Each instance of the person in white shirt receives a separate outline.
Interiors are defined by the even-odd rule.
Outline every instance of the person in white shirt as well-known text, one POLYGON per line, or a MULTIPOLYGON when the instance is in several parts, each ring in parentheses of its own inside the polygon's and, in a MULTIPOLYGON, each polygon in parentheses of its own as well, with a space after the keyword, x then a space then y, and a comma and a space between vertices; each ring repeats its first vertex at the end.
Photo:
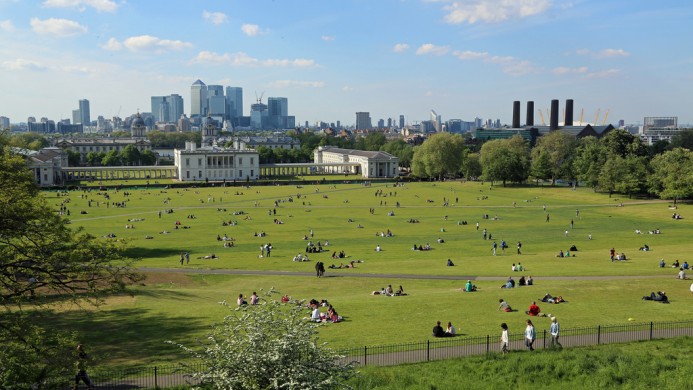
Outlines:
POLYGON ((315 307, 312 312, 311 317, 311 321, 318 322, 322 321, 321 320, 321 316, 318 307, 315 307))
POLYGON ((560 327, 559 323, 557 321, 556 317, 551 317, 552 322, 550 326, 550 330, 551 338, 550 347, 553 348, 562 348, 562 345, 559 343, 558 338, 559 340, 560 327))
POLYGON ((456 335, 456 331, 455 327, 450 323, 452 322, 448 322, 446 330, 445 333, 451 336, 455 336, 456 335))
POLYGON ((509 343, 509 333, 508 328, 506 323, 503 323, 500 325, 503 330, 500 338, 501 346, 501 352, 506 355, 509 351, 508 345, 509 343))
POLYGON ((377 245, 375 250, 376 252, 380 252, 382 250, 380 245, 377 245))

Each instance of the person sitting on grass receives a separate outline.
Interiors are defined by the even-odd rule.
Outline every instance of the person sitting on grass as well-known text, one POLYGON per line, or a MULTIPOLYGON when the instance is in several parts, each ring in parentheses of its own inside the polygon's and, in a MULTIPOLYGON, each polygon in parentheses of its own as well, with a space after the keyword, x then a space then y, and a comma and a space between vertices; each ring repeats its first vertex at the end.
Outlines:
POLYGON ((528 311, 526 311, 526 314, 530 316, 538 316, 540 312, 540 308, 535 304, 537 303, 533 301, 531 305, 529 307, 528 311))
POLYGON ((404 291, 403 287, 401 284, 398 289, 394 294, 396 296, 402 296, 407 295, 404 291))
POLYGON ((448 258, 447 262, 447 266, 453 266, 455 265, 450 258, 449 260, 448 258))
POLYGON ((448 322, 447 327, 445 331, 446 335, 448 335, 448 337, 452 337, 456 336, 456 330, 454 326, 453 326, 451 322, 448 322))
POLYGON ((511 312, 512 310, 508 303, 501 298, 500 300, 499 298, 499 304, 498 311, 511 312))
POLYGON ((432 333, 433 337, 438 337, 436 338, 443 337, 448 337, 441 325, 441 321, 437 321, 436 326, 433 327, 432 333))
POLYGON ((465 286, 464 291, 465 292, 473 292, 477 291, 477 287, 476 286, 472 284, 471 280, 468 280, 465 286))
POLYGON ((685 280, 689 279, 686 274, 683 267, 681 267, 678 274, 676 278, 681 280, 685 280))

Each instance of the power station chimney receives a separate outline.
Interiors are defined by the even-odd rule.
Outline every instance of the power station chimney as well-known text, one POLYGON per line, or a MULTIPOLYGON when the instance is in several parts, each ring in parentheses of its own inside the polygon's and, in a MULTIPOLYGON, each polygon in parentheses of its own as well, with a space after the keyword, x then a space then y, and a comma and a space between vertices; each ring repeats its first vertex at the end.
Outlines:
POLYGON ((573 126, 573 113, 574 115, 573 108, 573 99, 567 99, 566 101, 566 105, 564 123, 565 126, 573 126))
POLYGON ((559 100, 555 99, 551 101, 550 123, 550 129, 551 131, 556 130, 558 129, 559 107, 559 100))
POLYGON ((513 113, 512 124, 512 128, 519 128, 520 126, 520 101, 514 101, 513 104, 513 113))
POLYGON ((526 126, 534 126, 534 116, 533 112, 534 108, 534 103, 533 101, 529 101, 527 102, 526 115, 526 126))

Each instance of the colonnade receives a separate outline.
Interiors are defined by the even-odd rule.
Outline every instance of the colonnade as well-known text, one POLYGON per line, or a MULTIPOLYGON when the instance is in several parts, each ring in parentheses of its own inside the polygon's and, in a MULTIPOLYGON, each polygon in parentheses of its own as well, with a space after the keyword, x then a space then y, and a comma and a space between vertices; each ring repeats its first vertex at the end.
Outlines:
POLYGON ((346 172, 353 174, 360 172, 360 165, 352 163, 334 163, 336 164, 322 163, 317 164, 311 163, 304 164, 260 164, 260 177, 293 176, 298 176, 324 174, 343 174, 346 172))
POLYGON ((164 167, 79 167, 62 168, 63 181, 82 180, 108 180, 131 179, 172 179, 177 177, 177 171, 175 166, 168 166, 164 167))

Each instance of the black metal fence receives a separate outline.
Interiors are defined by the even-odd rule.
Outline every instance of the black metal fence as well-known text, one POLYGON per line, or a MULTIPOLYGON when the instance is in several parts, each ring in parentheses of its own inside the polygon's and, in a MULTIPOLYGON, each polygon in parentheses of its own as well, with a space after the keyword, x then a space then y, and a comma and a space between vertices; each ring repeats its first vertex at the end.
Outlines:
MULTIPOLYGON (((421 362, 500 352, 500 327, 498 334, 478 337, 453 337, 417 342, 337 350, 344 362, 354 362, 359 365, 371 365, 382 366, 421 362)), ((693 336, 693 319, 688 321, 631 323, 621 325, 595 326, 565 329, 561 329, 559 341, 563 348, 604 344, 620 343, 686 336, 693 336)), ((191 373, 205 369, 202 365, 190 365, 185 368, 178 366, 160 366, 119 370, 93 370, 90 374, 96 389, 140 389, 185 387, 196 384, 191 378, 191 373)), ((527 349, 524 343, 524 329, 510 329, 510 351, 527 349)), ((551 349, 551 336, 547 330, 539 330, 534 345, 535 349, 551 349)))

